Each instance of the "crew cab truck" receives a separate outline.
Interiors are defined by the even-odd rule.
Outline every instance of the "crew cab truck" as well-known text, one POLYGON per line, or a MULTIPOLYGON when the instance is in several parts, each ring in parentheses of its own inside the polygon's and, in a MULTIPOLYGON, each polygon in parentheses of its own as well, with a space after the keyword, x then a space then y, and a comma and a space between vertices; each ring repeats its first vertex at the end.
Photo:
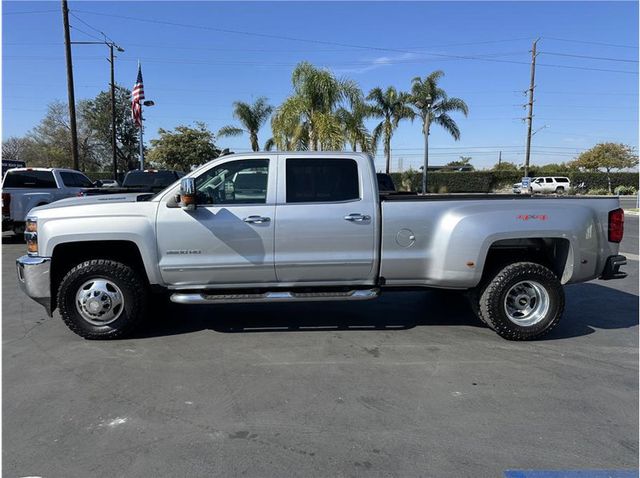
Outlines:
POLYGON ((51 168, 15 168, 7 171, 4 177, 2 187, 2 230, 12 230, 17 234, 23 234, 26 216, 30 209, 65 198, 76 196, 94 185, 82 172, 69 169, 51 168))
POLYGON ((267 152, 224 156, 205 164, 155 196, 136 194, 69 199, 32 209, 27 225, 27 255, 17 259, 18 279, 26 293, 45 307, 50 316, 57 307, 65 323, 77 334, 90 340, 121 337, 140 323, 155 290, 169 295, 172 302, 183 304, 215 304, 232 302, 347 301, 374 299, 382 292, 421 288, 455 289, 466 292, 478 317, 505 339, 524 340, 541 337, 557 324, 564 310, 563 285, 595 279, 615 279, 627 276, 620 269, 627 261, 618 251, 623 232, 623 214, 617 198, 533 198, 515 195, 415 195, 379 194, 373 158, 363 153, 267 152))

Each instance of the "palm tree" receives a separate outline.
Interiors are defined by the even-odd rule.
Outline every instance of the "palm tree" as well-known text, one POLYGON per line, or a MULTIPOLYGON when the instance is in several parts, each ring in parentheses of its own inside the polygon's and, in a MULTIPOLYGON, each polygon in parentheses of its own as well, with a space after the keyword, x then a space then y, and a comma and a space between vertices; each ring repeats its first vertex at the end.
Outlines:
POLYGON ((460 137, 460 132, 456 123, 448 114, 452 112, 462 112, 466 117, 468 114, 468 108, 465 102, 459 98, 449 98, 445 91, 438 86, 438 82, 444 75, 443 71, 438 70, 433 72, 424 78, 416 77, 412 80, 412 86, 411 103, 416 107, 418 115, 421 117, 423 124, 423 133, 425 137, 423 180, 422 189, 426 194, 427 188, 428 148, 428 139, 430 132, 430 128, 432 123, 440 125, 457 141, 460 137))
POLYGON ((248 132, 253 151, 259 151, 258 131, 267 120, 273 111, 273 107, 267 103, 266 97, 259 97, 252 105, 247 103, 238 101, 234 103, 234 117, 239 120, 243 127, 241 128, 234 126, 224 126, 218 132, 218 136, 238 136, 248 132))
POLYGON ((317 68, 307 62, 302 62, 297 65, 292 74, 293 94, 277 109, 272 121, 275 145, 280 149, 288 149, 292 147, 301 148, 305 147, 310 150, 327 149, 342 149, 344 142, 340 122, 336 115, 336 108, 346 101, 351 104, 361 98, 362 94, 356 83, 352 81, 335 77, 330 71, 317 68))
POLYGON ((362 101, 355 101, 350 110, 342 107, 337 110, 336 115, 342 125, 343 133, 345 140, 350 144, 352 151, 356 152, 359 145, 361 151, 366 152, 375 152, 375 148, 371 140, 371 136, 364 124, 364 120, 368 118, 371 114, 371 107, 362 101))
POLYGON ((372 89, 367 97, 371 102, 370 107, 372 115, 383 119, 374 129, 372 135, 372 143, 376 146, 381 137, 384 145, 384 152, 386 160, 386 166, 385 170, 387 174, 390 172, 391 152, 391 139, 399 123, 403 119, 409 119, 413 120, 415 113, 409 106, 409 101, 410 97, 408 93, 398 92, 394 87, 390 86, 384 91, 380 88, 376 88, 372 89))

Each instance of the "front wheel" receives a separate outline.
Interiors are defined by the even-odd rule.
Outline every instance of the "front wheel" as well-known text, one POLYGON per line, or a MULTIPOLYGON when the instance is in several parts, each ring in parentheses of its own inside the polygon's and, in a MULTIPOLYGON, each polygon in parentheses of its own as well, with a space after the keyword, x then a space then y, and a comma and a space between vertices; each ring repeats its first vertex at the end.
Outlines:
POLYGON ((128 265, 108 259, 94 259, 79 264, 70 270, 61 281, 57 299, 62 317, 67 326, 75 333, 87 339, 110 339, 119 338, 131 332, 142 320, 145 313, 147 298, 147 287, 138 273, 128 265))
POLYGON ((479 316, 497 333, 504 338, 510 340, 530 340, 538 338, 546 334, 560 321, 564 308, 564 293, 562 285, 556 275, 548 268, 536 263, 528 262, 520 262, 506 266, 497 273, 482 292, 479 298, 479 316))

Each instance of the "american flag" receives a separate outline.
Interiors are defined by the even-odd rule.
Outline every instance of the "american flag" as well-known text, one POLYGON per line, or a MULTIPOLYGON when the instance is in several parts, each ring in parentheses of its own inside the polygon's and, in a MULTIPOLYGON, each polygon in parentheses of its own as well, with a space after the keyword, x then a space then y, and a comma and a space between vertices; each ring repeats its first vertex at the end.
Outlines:
POLYGON ((142 110, 141 101, 145 99, 144 92, 143 79, 142 77, 141 66, 142 65, 138 64, 138 70, 137 79, 135 84, 133 88, 132 97, 132 116, 135 123, 138 127, 142 127, 142 110))

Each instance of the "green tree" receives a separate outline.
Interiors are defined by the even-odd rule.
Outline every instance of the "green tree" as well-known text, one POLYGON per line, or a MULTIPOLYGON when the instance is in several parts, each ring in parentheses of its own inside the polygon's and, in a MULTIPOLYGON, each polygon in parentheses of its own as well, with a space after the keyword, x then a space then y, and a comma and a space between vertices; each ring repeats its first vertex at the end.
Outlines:
POLYGON ((201 122, 196 122, 194 127, 182 125, 176 127, 172 132, 161 128, 158 130, 159 138, 151 140, 152 147, 147 156, 150 161, 161 167, 189 172, 193 167, 201 165, 219 156, 220 150, 215 146, 213 133, 201 122))
MULTIPOLYGON (((139 148, 138 131, 131 114, 131 90, 117 85, 115 92, 116 150, 118 161, 118 169, 122 171, 129 171, 138 167, 139 148)), ((83 102, 78 109, 87 126, 92 132, 95 146, 99 151, 103 169, 111 171, 112 167, 111 96, 110 91, 102 91, 93 99, 83 102)))
POLYGON ((342 107, 337 110, 337 116, 342 126, 344 138, 349 144, 354 152, 360 147, 360 151, 375 153, 375 145, 373 145, 371 135, 363 123, 372 113, 371 108, 365 102, 358 100, 353 103, 350 109, 342 107))
POLYGON ((572 168, 566 163, 549 163, 535 167, 536 173, 537 175, 541 175, 558 173, 562 173, 566 172, 572 168))
POLYGON ((266 97, 260 97, 252 104, 238 101, 234 103, 234 117, 242 124, 242 128, 234 126, 224 126, 218 132, 218 137, 227 136, 239 136, 246 132, 249 136, 251 147, 253 151, 259 151, 258 132, 271 115, 273 107, 267 103, 266 97))
POLYGON ((638 165, 638 156, 635 151, 631 146, 620 143, 599 143, 592 148, 581 153, 571 164, 574 167, 590 171, 605 170, 607 177, 609 194, 612 192, 610 173, 612 170, 616 170, 632 168, 638 165))
POLYGON ((31 140, 26 137, 19 137, 13 136, 2 142, 2 160, 19 161, 24 161, 29 151, 29 148, 32 147, 31 140))
POLYGON ((466 170, 474 170, 475 168, 470 163, 470 162, 472 158, 467 156, 460 156, 460 160, 452 161, 444 165, 448 168, 453 169, 466 168, 466 170))
MULTIPOLYGON (((422 128, 425 142, 424 151, 425 163, 428 163, 428 141, 431 125, 435 124, 440 126, 452 136, 457 141, 460 137, 460 131, 458 126, 449 114, 453 112, 460 112, 467 116, 468 114, 468 108, 466 104, 462 99, 454 97, 449 98, 445 90, 439 87, 438 83, 444 75, 444 71, 438 70, 431 73, 424 78, 416 77, 412 80, 411 101, 422 121, 422 128)), ((424 179, 426 182, 426 173, 424 179)))
MULTIPOLYGON (((28 147, 24 152, 24 158, 30 166, 39 167, 62 167, 69 168, 73 167, 71 152, 71 132, 67 104, 55 101, 49 104, 44 119, 26 135, 28 147)), ((100 162, 96 149, 92 132, 87 126, 82 115, 79 114, 77 124, 79 164, 80 170, 97 170, 100 162)), ((84 107, 82 100, 78 105, 80 109, 84 107)))
POLYGON ((492 170, 495 171, 518 171, 519 167, 514 163, 504 161, 497 163, 493 166, 492 170))
POLYGON ((381 119, 380 123, 373 129, 372 136, 372 142, 375 146, 382 139, 386 161, 385 171, 388 175, 390 171, 391 155, 391 139, 401 120, 406 119, 413 119, 416 115, 409 106, 410 95, 406 93, 397 91, 394 87, 390 86, 384 91, 378 87, 372 89, 366 98, 371 102, 370 105, 371 115, 381 119))
POLYGON ((318 68, 307 62, 302 62, 297 65, 292 74, 293 93, 276 111, 272 119, 272 126, 274 142, 278 149, 341 149, 345 143, 341 125, 336 113, 336 109, 345 102, 352 104, 361 98, 362 94, 357 84, 352 81, 335 77, 330 71, 318 68))

